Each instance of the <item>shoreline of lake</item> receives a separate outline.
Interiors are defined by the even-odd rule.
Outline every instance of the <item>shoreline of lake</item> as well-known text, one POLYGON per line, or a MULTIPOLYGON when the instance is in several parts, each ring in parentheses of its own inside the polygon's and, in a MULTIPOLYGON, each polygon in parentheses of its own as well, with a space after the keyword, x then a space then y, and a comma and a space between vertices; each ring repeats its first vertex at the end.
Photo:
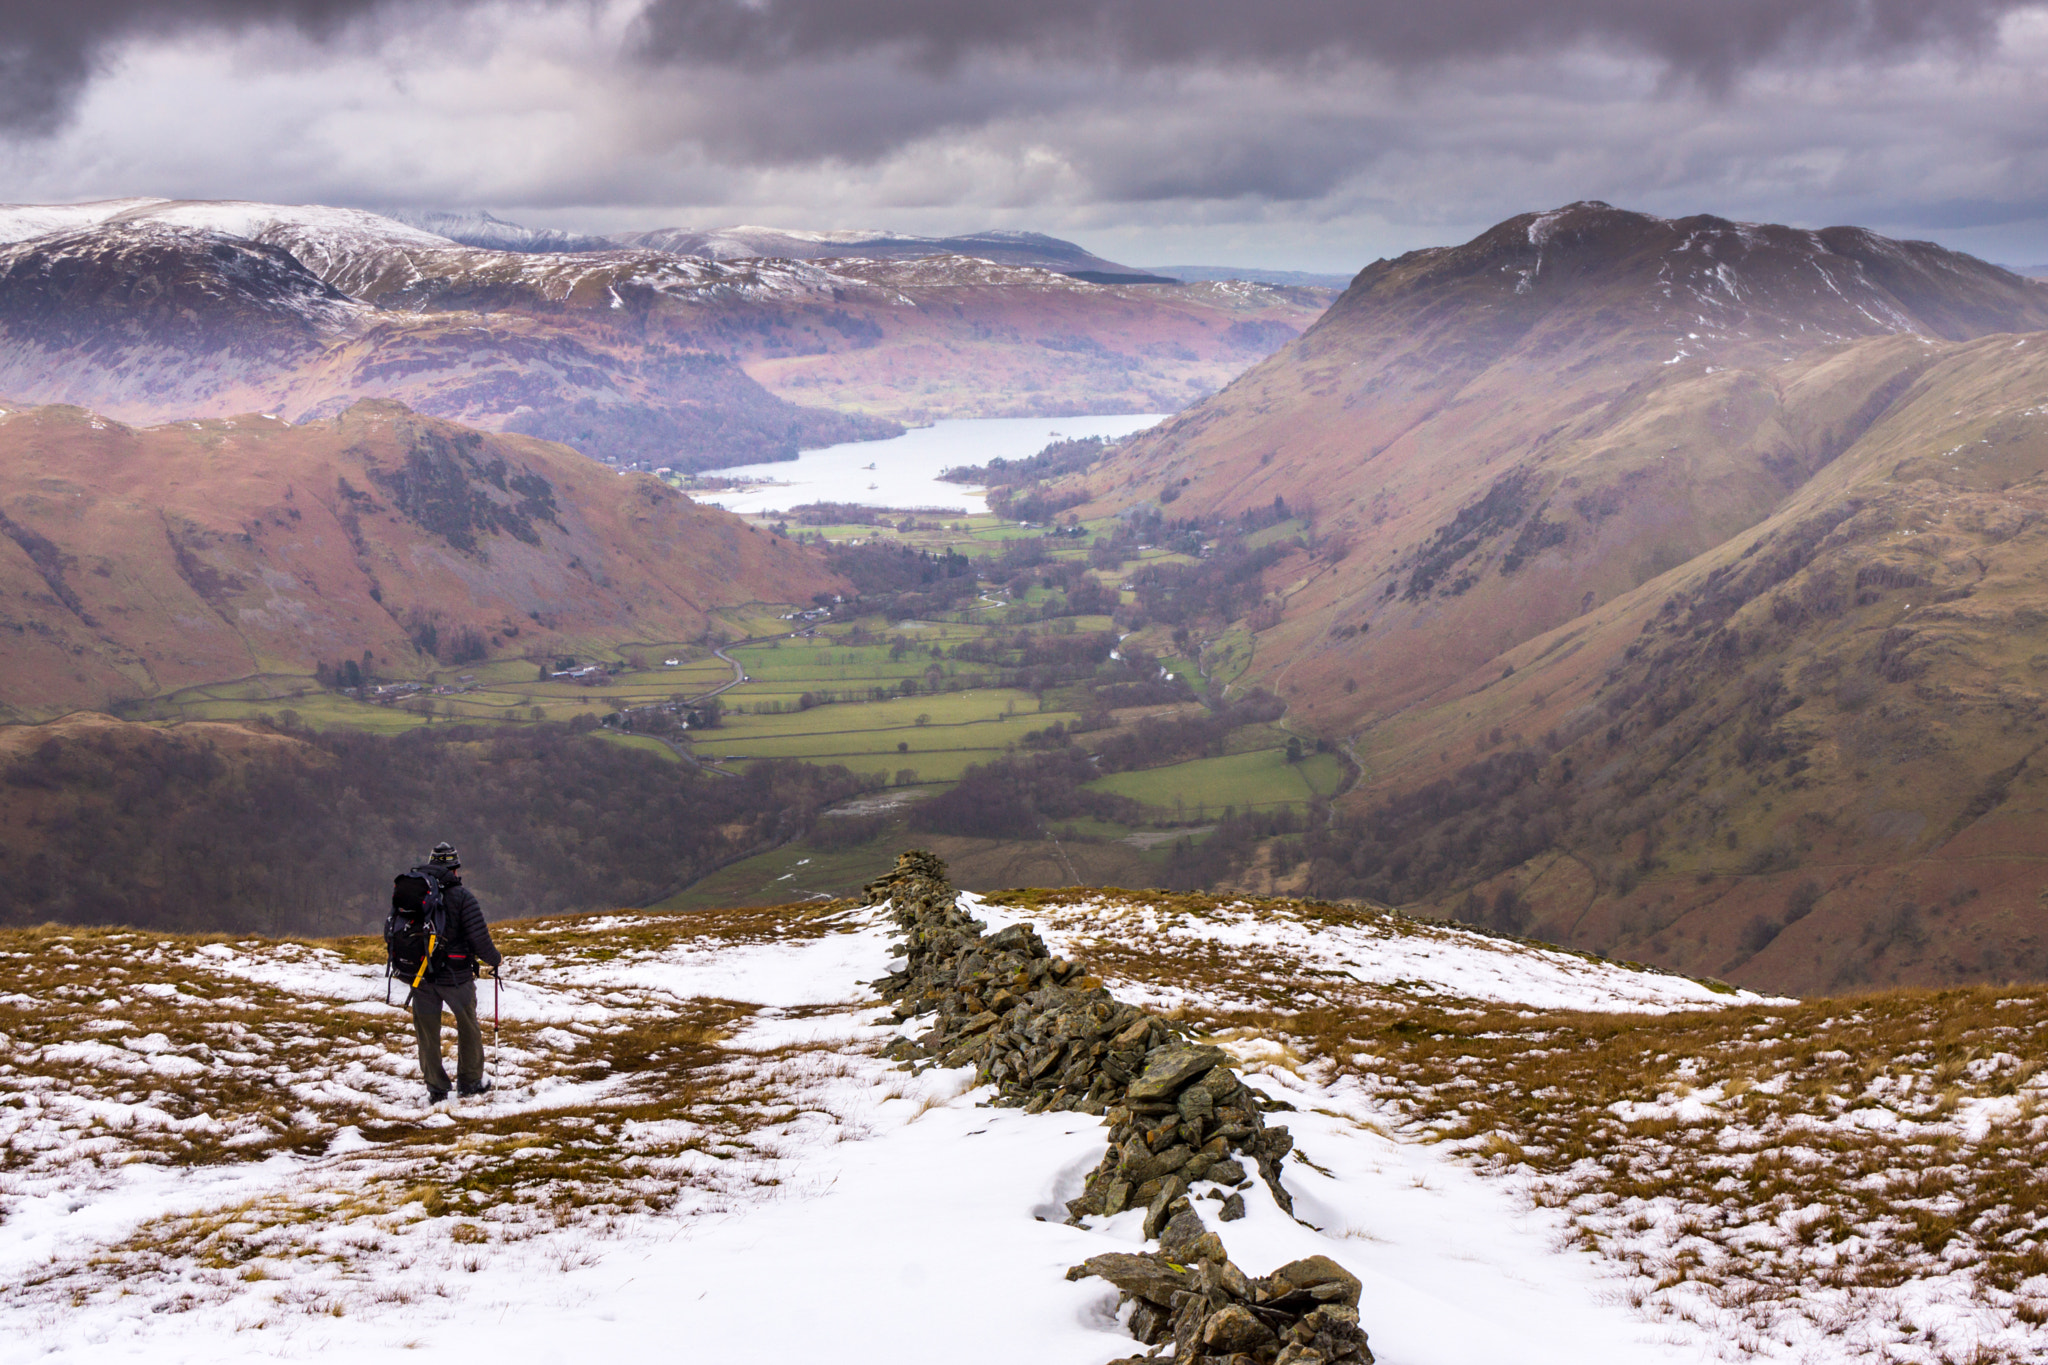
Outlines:
POLYGON ((902 510, 957 514, 986 512, 985 490, 977 486, 948 483, 936 477, 945 469, 986 464, 997 458, 1015 460, 1034 455, 1056 440, 1099 436, 1117 440, 1157 424, 1171 414, 1109 414, 1051 418, 947 419, 886 440, 846 443, 800 454, 796 460, 751 464, 704 472, 701 476, 733 480, 734 488, 692 495, 699 501, 745 515, 765 515, 816 502, 840 502, 902 510))

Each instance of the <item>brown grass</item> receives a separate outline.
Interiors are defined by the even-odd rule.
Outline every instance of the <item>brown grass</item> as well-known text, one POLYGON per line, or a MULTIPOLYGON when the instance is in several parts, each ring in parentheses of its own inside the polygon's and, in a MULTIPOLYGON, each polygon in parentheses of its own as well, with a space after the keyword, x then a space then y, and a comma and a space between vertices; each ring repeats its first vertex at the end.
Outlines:
MULTIPOLYGON (((533 1037, 545 1026, 504 1020, 501 1046, 517 1058, 512 1083, 602 1082, 553 1107, 464 1105, 455 1125, 426 1124, 408 1016, 399 1010, 363 1012, 334 997, 297 995, 230 974, 199 951, 226 941, 237 958, 381 966, 377 940, 279 941, 48 927, 0 933, 0 1050, 13 1065, 0 1071, 0 1173, 71 1179, 133 1161, 198 1167, 254 1161, 287 1149, 317 1159, 286 1187, 256 1199, 155 1220, 93 1255, 54 1260, 8 1293, 81 1302, 101 1294, 183 1285, 164 1312, 227 1299, 237 1286, 288 1274, 302 1260, 372 1268, 421 1243, 473 1248, 469 1258, 558 1226, 614 1229, 627 1214, 728 1206, 780 1181, 775 1130, 814 1104, 807 1089, 850 1066, 837 1046, 735 1050, 726 1044, 757 1010, 741 1002, 602 990, 615 1014, 607 1025, 577 1030, 578 1047, 557 1049, 533 1037), (114 1125, 88 1111, 96 1102, 136 1106, 137 1122, 114 1125), (349 1126, 372 1146, 318 1160, 349 1126)), ((800 939, 847 929, 840 907, 811 904, 714 915, 632 915, 504 923, 493 932, 511 965, 533 957, 555 968, 645 957, 684 945, 800 939)))

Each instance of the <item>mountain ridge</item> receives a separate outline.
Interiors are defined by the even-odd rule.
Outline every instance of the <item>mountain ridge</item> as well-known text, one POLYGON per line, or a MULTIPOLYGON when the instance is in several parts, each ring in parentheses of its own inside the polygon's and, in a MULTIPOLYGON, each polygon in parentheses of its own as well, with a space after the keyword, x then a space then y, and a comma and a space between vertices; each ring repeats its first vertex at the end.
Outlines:
POLYGON ((1314 507, 1328 549, 1345 544, 1344 558, 1321 557, 1315 587, 1289 614, 1313 603, 1331 629, 1356 632, 1326 643, 1324 668, 1363 664, 1372 681, 1329 708, 1338 724, 1404 705, 1531 634, 1672 566, 1759 519, 1826 457, 1857 411, 1831 416, 1828 385, 1781 386, 1769 373, 1802 353, 1921 326, 1932 335, 2048 324, 2048 290, 1936 247, 1900 253, 1859 230, 1760 229, 1716 219, 1662 220, 1590 203, 1511 219, 1466 244, 1375 263, 1305 334, 1208 399, 1127 444, 1092 479, 1104 511, 1156 504, 1170 485, 1176 514, 1232 514, 1273 500, 1314 507), (1555 580, 1550 604, 1532 617, 1497 623, 1496 597, 1520 565, 1454 589, 1481 550, 1499 560, 1528 531, 1523 556, 1555 580), (1411 650, 1386 646, 1421 616, 1467 623, 1426 627, 1411 650), (1709 467, 1726 457, 1738 429, 1739 476, 1733 484, 1709 467), (1710 465, 1669 468, 1673 452, 1710 465), (1615 573, 1619 536, 1633 561, 1615 573), (1693 508, 1668 497, 1683 482, 1693 508))
MULTIPOLYGON (((384 396, 463 423, 570 442, 594 457, 629 466, 698 469, 792 457, 798 449, 895 434, 904 420, 1176 410, 1298 332, 1322 309, 1327 292, 1234 284, 1172 286, 1089 283, 1040 265, 1012 265, 956 254, 905 260, 716 260, 641 247, 584 252, 487 251, 362 211, 240 203, 128 200, 54 209, 0 208, 0 293, 0 388, 39 402, 72 401, 136 423, 269 410, 295 418, 330 415, 356 396, 384 396), (322 327, 278 340, 272 305, 220 278, 229 262, 280 250, 334 296, 322 327), (146 328, 149 300, 180 279, 192 326, 146 328)), ((291 292, 320 292, 280 263, 291 292)))
POLYGON ((2048 290, 2001 269, 1929 244, 1893 242, 1858 229, 1799 229, 1631 214, 1589 202, 1510 219, 1467 243, 1377 263, 1306 333, 1220 393, 1128 443, 1084 476, 1097 512, 1153 509, 1212 525, 1281 498, 1311 520, 1303 545, 1267 570, 1250 665, 1231 685, 1274 687, 1303 727, 1351 742, 1364 770, 1333 827, 1309 837, 1306 887, 1322 895, 1364 895, 1534 932, 1568 944, 1781 989, 1979 980, 2002 969, 2048 972, 2048 932, 2033 890, 2045 867, 2027 814, 2040 808, 2030 731, 2048 606, 2028 585, 2047 550, 2032 530, 2048 461, 2048 371, 2040 367, 2048 290), (2008 841, 2007 863, 1983 860, 1997 838, 2008 841))

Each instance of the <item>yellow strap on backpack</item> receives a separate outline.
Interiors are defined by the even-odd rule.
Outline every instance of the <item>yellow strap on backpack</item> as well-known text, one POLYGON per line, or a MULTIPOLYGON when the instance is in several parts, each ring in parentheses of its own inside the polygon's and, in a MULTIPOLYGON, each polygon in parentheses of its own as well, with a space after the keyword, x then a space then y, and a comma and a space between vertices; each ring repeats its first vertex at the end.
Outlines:
POLYGON ((434 933, 430 930, 429 941, 418 971, 411 984, 411 988, 416 990, 421 983, 432 957, 436 941, 434 933))

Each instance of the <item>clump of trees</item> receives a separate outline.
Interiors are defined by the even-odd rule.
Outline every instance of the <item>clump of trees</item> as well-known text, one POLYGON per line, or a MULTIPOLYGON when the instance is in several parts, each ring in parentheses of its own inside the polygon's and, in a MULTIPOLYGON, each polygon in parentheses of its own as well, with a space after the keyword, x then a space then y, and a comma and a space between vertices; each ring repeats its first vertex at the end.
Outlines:
POLYGON ((281 723, 282 738, 258 744, 227 744, 207 735, 133 727, 47 741, 0 769, 0 796, 16 817, 0 829, 0 864, 9 886, 0 923, 128 924, 169 930, 323 934, 363 931, 382 921, 392 877, 444 838, 461 848, 473 884, 493 917, 644 905, 740 856, 804 833, 824 807, 874 785, 839 768, 780 762, 754 764, 742 778, 710 777, 655 755, 551 724, 489 730, 437 725, 394 737, 346 732, 320 733, 281 723))
POLYGON ((953 610, 978 597, 979 589, 972 560, 949 549, 937 554, 879 540, 869 540, 857 545, 837 544, 827 547, 824 555, 828 567, 851 580, 857 593, 870 609, 879 608, 893 619, 907 619, 953 610))
MULTIPOLYGON (((1197 890, 1211 887, 1240 873, 1264 841, 1279 839, 1269 851, 1269 866, 1276 876, 1286 875, 1307 856, 1301 840, 1279 838, 1299 833, 1306 827, 1303 817, 1291 806, 1270 812, 1228 810, 1208 837, 1199 841, 1186 837, 1176 840, 1170 849, 1162 884, 1174 890, 1197 890)), ((1319 801, 1308 819, 1317 824, 1326 818, 1326 808, 1319 801)))
POLYGON ((1093 816, 1104 820, 1134 822, 1143 819, 1143 807, 1127 798, 1084 789, 1098 773, 1084 753, 1064 747, 1052 751, 970 767, 955 786, 912 807, 909 822, 914 830, 972 837, 1031 840, 1043 837, 1050 822, 1093 816))
POLYGON ((1153 620, 1180 627, 1207 620, 1229 622, 1254 610, 1264 596, 1263 571, 1300 547, 1291 541, 1248 549, 1235 540, 1216 543, 1197 540, 1193 548, 1169 543, 1169 548, 1200 555, 1206 546, 1214 544, 1207 557, 1194 564, 1173 563, 1149 565, 1132 574, 1130 581, 1137 600, 1119 612, 1119 624, 1134 630, 1153 620))
POLYGON ((1013 461, 1002 457, 993 458, 985 465, 951 467, 940 474, 942 480, 961 483, 1011 487, 1083 471, 1103 457, 1109 442, 1102 436, 1056 440, 1034 455, 1013 461))

